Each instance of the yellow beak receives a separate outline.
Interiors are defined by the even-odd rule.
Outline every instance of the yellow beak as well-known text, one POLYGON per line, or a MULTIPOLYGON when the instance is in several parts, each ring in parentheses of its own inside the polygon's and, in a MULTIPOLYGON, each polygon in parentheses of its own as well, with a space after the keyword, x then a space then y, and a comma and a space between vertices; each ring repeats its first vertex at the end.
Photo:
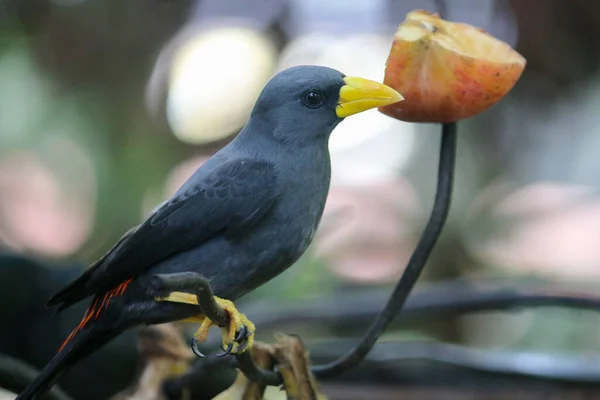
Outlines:
POLYGON ((381 107, 404 100, 402 95, 392 88, 381 83, 366 79, 357 77, 344 77, 345 84, 340 90, 338 104, 336 108, 336 113, 338 117, 342 118, 374 108, 381 107))

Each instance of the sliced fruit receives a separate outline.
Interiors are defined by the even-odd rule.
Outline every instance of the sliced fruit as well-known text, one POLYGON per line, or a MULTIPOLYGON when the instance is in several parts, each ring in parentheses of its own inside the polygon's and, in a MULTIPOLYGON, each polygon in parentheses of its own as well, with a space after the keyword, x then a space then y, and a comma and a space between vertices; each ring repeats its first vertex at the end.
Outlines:
POLYGON ((384 83, 400 92, 406 98, 402 102, 380 108, 381 112, 394 118, 409 122, 451 122, 473 116, 489 108, 501 99, 509 92, 520 77, 526 65, 526 59, 505 43, 493 37, 483 30, 467 24, 445 21, 436 14, 421 10, 407 14, 406 20, 398 27, 386 65, 384 83))

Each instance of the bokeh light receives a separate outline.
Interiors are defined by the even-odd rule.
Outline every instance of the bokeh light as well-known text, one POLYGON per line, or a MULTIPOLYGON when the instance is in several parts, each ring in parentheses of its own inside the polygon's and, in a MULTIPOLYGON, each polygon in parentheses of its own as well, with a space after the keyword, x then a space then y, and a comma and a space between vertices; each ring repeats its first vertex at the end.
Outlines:
POLYGON ((323 227, 325 231, 320 233, 316 240, 316 255, 327 261, 334 273, 343 279, 365 283, 386 283, 398 278, 402 273, 415 244, 416 236, 412 228, 413 216, 422 213, 414 186, 406 180, 394 180, 386 183, 355 186, 337 186, 331 190, 326 206, 323 227), (339 218, 335 218, 327 227, 327 216, 339 212, 339 218))
MULTIPOLYGON (((69 179, 57 169, 34 153, 24 152, 16 152, 0 160, 0 218, 3 222, 0 228, 2 240, 13 248, 23 251, 30 251, 49 256, 66 256, 77 250, 87 238, 93 226, 95 202, 95 181, 92 169, 83 152, 71 142, 53 143, 58 151, 69 151, 72 170, 69 179)), ((49 142, 47 151, 52 151, 51 146, 49 142)))
POLYGON ((187 143, 197 144, 215 141, 234 133, 243 126, 262 87, 271 75, 276 56, 274 45, 267 36, 251 28, 237 27, 223 27, 199 32, 183 42, 174 55, 171 66, 167 102, 167 117, 172 130, 179 139, 187 143))
POLYGON ((478 256, 481 262, 499 267, 514 274, 528 273, 562 280, 566 279, 576 281, 587 278, 600 279, 600 247, 595 245, 600 233, 600 202, 592 196, 593 188, 580 185, 566 185, 553 182, 541 182, 519 188, 507 184, 492 186, 476 200, 477 206, 471 215, 490 216, 496 228, 487 235, 467 235, 473 254, 478 256))

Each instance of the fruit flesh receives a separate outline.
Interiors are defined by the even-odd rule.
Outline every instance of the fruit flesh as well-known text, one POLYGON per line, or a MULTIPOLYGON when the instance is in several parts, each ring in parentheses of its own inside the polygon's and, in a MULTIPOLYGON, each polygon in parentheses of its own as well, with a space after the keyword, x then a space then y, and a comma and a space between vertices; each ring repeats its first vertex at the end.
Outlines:
POLYGON ((444 21, 434 14, 430 14, 424 11, 416 11, 409 14, 396 33, 386 65, 384 83, 403 94, 405 101, 379 109, 382 113, 407 122, 450 122, 469 117, 479 113, 490 107, 506 95, 520 77, 526 63, 524 58, 505 43, 493 37, 482 30, 466 24, 444 21))

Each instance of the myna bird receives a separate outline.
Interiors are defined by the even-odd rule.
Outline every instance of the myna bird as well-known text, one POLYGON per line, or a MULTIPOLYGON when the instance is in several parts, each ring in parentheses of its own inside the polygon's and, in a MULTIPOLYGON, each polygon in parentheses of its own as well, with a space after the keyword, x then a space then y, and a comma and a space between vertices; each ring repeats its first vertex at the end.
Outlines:
POLYGON ((331 132, 345 117, 370 109, 402 101, 402 96, 392 88, 363 78, 347 77, 339 71, 319 66, 298 66, 279 72, 267 83, 258 97, 247 124, 229 144, 216 153, 194 173, 170 199, 158 207, 143 223, 127 232, 109 251, 78 278, 48 300, 48 306, 58 306, 60 311, 88 297, 92 297, 91 303, 82 320, 37 378, 17 399, 37 399, 48 390, 65 370, 126 330, 136 326, 182 320, 203 322, 195 336, 199 341, 205 338, 212 322, 200 313, 194 296, 184 292, 160 293, 150 284, 154 275, 194 271, 208 279, 219 302, 231 316, 232 325, 223 329, 223 346, 231 350, 235 341, 237 352, 248 350, 252 345, 254 326, 245 316, 237 311, 232 302, 278 275, 292 265, 308 247, 321 219, 329 187, 331 171, 328 143, 331 132))

